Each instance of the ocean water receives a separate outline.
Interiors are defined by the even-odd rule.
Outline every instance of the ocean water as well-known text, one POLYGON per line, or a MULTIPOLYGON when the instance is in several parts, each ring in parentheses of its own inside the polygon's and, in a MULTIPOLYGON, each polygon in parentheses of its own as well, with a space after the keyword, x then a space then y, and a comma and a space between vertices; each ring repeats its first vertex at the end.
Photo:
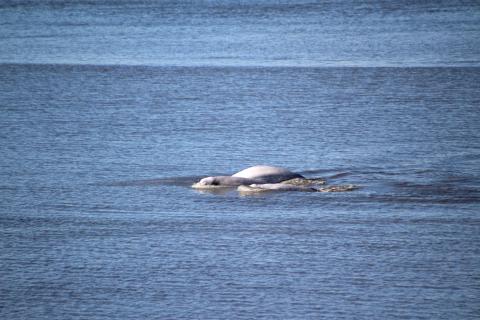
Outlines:
POLYGON ((147 0, 134 1, 130 0, 52 0, 46 1, 24 0, 0 1, 0 62, 34 63, 167 65, 192 66, 351 66, 480 66, 480 5, 478 1, 433 0, 419 1, 376 1, 240 0, 157 1, 147 0))
POLYGON ((56 1, 45 3, 13 1, 0 4, 0 318, 10 319, 478 319, 480 312, 480 75, 479 9, 477 2, 303 2, 245 1, 240 2, 56 1), (233 173, 256 164, 280 165, 310 177, 324 177, 329 184, 357 184, 361 189, 344 193, 283 192, 246 196, 229 189, 221 193, 198 192, 189 186, 203 176, 233 173))

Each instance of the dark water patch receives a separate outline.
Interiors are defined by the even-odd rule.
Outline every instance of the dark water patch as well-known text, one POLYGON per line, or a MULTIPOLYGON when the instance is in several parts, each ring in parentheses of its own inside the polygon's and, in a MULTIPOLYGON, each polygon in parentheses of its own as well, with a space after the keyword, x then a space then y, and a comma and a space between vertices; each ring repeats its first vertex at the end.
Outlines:
POLYGON ((324 174, 338 171, 341 169, 331 168, 323 168, 321 169, 311 169, 300 171, 299 173, 303 175, 309 176, 317 174, 324 174))
POLYGON ((480 187, 469 186, 459 182, 472 181, 469 179, 460 179, 456 178, 454 179, 439 181, 434 183, 424 184, 417 183, 409 181, 393 182, 394 187, 402 193, 408 193, 414 195, 423 196, 456 197, 454 196, 463 197, 470 197, 468 196, 480 197, 480 187))
POLYGON ((394 204, 396 203, 401 204, 409 203, 416 204, 414 203, 423 204, 480 204, 480 196, 476 195, 472 196, 463 196, 445 197, 439 196, 417 195, 370 195, 366 197, 359 197, 351 199, 352 202, 358 201, 359 202, 363 202, 367 201, 373 203, 387 203, 394 204))
POLYGON ((336 174, 326 176, 326 179, 336 179, 345 177, 351 175, 351 172, 341 172, 339 173, 334 173, 336 174))

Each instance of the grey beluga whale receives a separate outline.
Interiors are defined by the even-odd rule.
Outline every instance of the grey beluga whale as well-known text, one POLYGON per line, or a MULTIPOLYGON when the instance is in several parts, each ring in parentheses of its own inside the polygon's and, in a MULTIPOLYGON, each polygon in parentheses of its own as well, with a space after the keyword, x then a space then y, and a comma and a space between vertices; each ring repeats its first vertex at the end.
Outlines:
POLYGON ((246 194, 253 193, 257 193, 271 191, 292 191, 315 192, 344 192, 356 190, 360 187, 352 184, 342 185, 335 185, 324 187, 319 187, 314 183, 310 184, 300 185, 289 184, 287 180, 287 182, 263 184, 259 184, 243 185, 238 186, 237 190, 241 193, 246 194))
POLYGON ((198 182, 193 184, 192 187, 197 189, 221 187, 236 187, 242 185, 278 183, 292 179, 306 179, 302 175, 290 171, 284 168, 264 165, 257 165, 243 170, 236 173, 231 176, 214 176, 203 178, 198 182))
POLYGON ((269 191, 297 191, 312 192, 316 192, 320 190, 312 186, 293 185, 286 183, 268 183, 266 184, 258 184, 242 185, 238 186, 237 190, 242 193, 249 193, 269 191))
POLYGON ((358 186, 352 185, 335 185, 324 187, 319 187, 327 182, 321 178, 307 178, 300 174, 292 172, 284 168, 265 165, 257 165, 238 172, 230 176, 212 176, 204 178, 192 185, 193 188, 201 190, 210 191, 219 190, 227 188, 237 187, 237 190, 242 193, 255 193, 269 191, 293 191, 316 192, 343 192, 358 189, 358 186))

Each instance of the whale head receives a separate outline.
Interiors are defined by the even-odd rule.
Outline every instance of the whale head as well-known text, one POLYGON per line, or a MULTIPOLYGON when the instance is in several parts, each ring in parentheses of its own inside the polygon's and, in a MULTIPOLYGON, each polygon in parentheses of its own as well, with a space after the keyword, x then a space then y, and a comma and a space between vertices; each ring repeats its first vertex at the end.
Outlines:
POLYGON ((213 186, 218 185, 220 184, 217 178, 215 177, 208 177, 201 179, 198 183, 198 184, 206 186, 211 185, 213 186))
POLYGON ((246 185, 258 182, 258 180, 239 177, 225 176, 215 176, 211 177, 207 177, 202 179, 198 182, 192 185, 193 188, 201 189, 202 188, 221 188, 219 187, 228 188, 235 187, 246 184, 246 185))
POLYGON ((204 188, 210 188, 219 186, 221 184, 218 178, 219 177, 206 177, 197 182, 192 185, 193 188, 201 189, 204 188))

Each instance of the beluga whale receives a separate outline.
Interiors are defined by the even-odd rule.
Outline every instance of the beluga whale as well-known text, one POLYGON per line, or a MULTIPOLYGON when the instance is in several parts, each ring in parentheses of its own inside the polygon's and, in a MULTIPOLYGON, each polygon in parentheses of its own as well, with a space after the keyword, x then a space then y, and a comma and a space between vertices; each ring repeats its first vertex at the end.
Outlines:
POLYGON ((199 189, 224 188, 228 188, 242 186, 248 186, 253 185, 256 189, 259 185, 261 189, 292 191, 292 190, 307 191, 313 191, 306 187, 315 184, 324 184, 326 180, 320 179, 307 179, 302 175, 280 167, 265 165, 257 165, 238 172, 230 176, 212 176, 204 178, 191 186, 194 188, 199 189))
POLYGON ((230 176, 213 176, 205 177, 191 186, 196 189, 215 192, 217 190, 229 188, 236 188, 241 194, 247 194, 271 191, 293 191, 316 192, 342 192, 356 190, 358 187, 354 185, 336 185, 319 187, 327 182, 321 178, 307 178, 302 175, 280 167, 265 165, 257 165, 238 172, 230 176))
POLYGON ((284 168, 265 165, 257 165, 238 172, 230 176, 212 176, 201 179, 200 181, 191 186, 198 189, 221 187, 234 187, 242 185, 277 183, 291 179, 305 179, 302 175, 290 171, 284 168))

